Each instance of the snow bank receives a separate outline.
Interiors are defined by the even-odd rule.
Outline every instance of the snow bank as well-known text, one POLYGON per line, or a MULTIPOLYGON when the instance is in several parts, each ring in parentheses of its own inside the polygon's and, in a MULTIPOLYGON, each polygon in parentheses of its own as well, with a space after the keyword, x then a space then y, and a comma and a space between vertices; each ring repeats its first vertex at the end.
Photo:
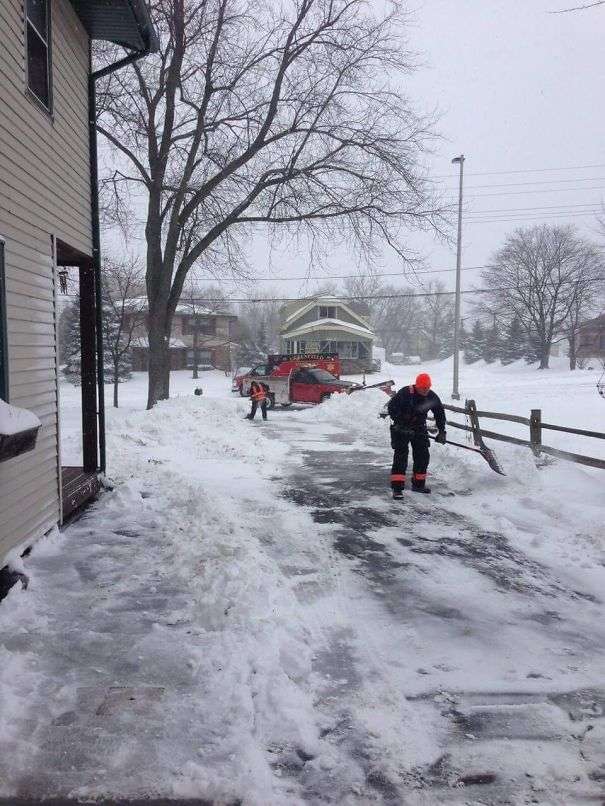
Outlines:
POLYGON ((0 434, 9 436, 41 426, 39 418, 29 410, 13 406, 0 399, 0 434))

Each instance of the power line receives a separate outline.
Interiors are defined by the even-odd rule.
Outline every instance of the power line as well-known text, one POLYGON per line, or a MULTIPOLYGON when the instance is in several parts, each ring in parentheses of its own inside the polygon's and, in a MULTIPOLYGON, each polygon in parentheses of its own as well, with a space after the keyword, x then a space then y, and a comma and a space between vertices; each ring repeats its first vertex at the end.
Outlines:
MULTIPOLYGON (((296 281, 320 281, 333 280, 354 279, 359 277, 358 273, 353 275, 338 275, 310 276, 285 277, 239 278, 219 278, 207 281, 211 284, 213 283, 232 282, 273 282, 296 281)), ((386 273, 376 273, 369 275, 368 279, 387 277, 399 277, 402 279, 412 279, 412 275, 408 276, 404 275, 400 272, 390 272, 386 273)), ((420 270, 416 271, 412 270, 415 275, 455 272, 456 268, 441 268, 443 269, 420 270)), ((470 266, 461 268, 464 271, 468 271, 488 268, 484 265, 470 266)))
POLYGON ((600 191, 605 189, 605 185, 599 185, 599 186, 580 188, 569 187, 561 188, 554 188, 534 190, 512 191, 497 192, 495 193, 465 194, 465 198, 479 199, 483 198, 507 196, 518 196, 540 194, 546 194, 562 192, 568 192, 583 193, 595 191, 600 191))
POLYGON ((605 177, 577 177, 570 179, 537 180, 526 182, 519 182, 499 184, 473 185, 466 185, 470 189, 518 187, 525 186, 551 184, 555 183, 558 184, 571 183, 581 181, 605 181, 605 177))
MULTIPOLYGON (((491 176, 500 175, 523 174, 551 172, 575 170, 584 170, 598 168, 605 168, 605 164, 594 164, 590 165, 546 168, 530 169, 520 169, 504 171, 478 172, 470 172, 464 174, 467 176, 491 176)), ((429 179, 457 179, 457 174, 448 174, 444 175, 435 175, 429 179)))
POLYGON ((564 213, 553 213, 540 215, 524 216, 513 216, 489 218, 489 217, 470 219, 472 218, 465 219, 466 224, 472 225, 486 223, 506 223, 517 222, 517 223, 567 219, 573 218, 590 217, 594 217, 598 211, 590 212, 564 213))
MULTIPOLYGON (((353 301, 385 300, 394 299, 437 297, 455 295, 456 291, 440 291, 377 295, 360 295, 348 296, 328 295, 331 300, 342 302, 353 301)), ((187 300, 193 304, 205 302, 218 304, 228 302, 257 304, 271 302, 295 302, 314 299, 315 294, 303 297, 280 297, 258 298, 226 298, 222 299, 198 297, 187 300)), ((510 287, 506 286, 483 289, 473 289, 461 291, 461 295, 478 294, 488 294, 500 291, 510 291, 510 287)), ((605 280, 605 276, 597 276, 590 279, 595 282, 605 280)), ((573 284, 573 280, 562 282, 573 284)))
POLYGON ((470 216, 487 215, 494 213, 537 213, 541 211, 558 211, 562 213, 567 212, 574 213, 576 210, 580 212, 599 212, 600 208, 595 206, 594 202, 592 203, 572 203, 561 205, 534 205, 527 207, 501 208, 489 209, 467 209, 464 214, 466 219, 470 216), (588 208, 590 209, 579 210, 577 208, 588 208))
MULTIPOLYGON (((414 292, 394 293, 396 294, 357 295, 342 296, 330 294, 328 299, 341 302, 356 301, 381 300, 449 296, 457 294, 455 290, 444 290, 440 291, 414 292)), ((226 297, 222 298, 202 297, 192 297, 180 301, 181 305, 205 303, 224 304, 229 302, 257 304, 271 302, 296 302, 314 299, 317 295, 310 294, 302 297, 275 297, 253 298, 242 298, 226 297)), ((491 288, 478 288, 460 291, 461 295, 478 294, 487 294, 499 291, 511 291, 509 286, 496 286, 491 288)), ((591 278, 591 282, 598 282, 605 281, 605 276, 597 275, 591 278)), ((562 280, 561 285, 574 284, 575 280, 562 280)), ((77 297, 79 294, 69 293, 61 296, 77 297)))

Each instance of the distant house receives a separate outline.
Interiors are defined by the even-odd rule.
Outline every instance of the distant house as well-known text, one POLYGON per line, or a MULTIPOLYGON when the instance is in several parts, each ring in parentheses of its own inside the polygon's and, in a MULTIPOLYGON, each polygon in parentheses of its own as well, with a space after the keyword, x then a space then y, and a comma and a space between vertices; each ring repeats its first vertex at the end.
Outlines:
POLYGON ((605 360, 605 313, 602 314, 581 324, 577 331, 578 339, 577 358, 580 360, 587 360, 591 358, 605 360))
MULTIPOLYGON (((231 356, 237 346, 238 331, 238 317, 228 312, 214 311, 197 305, 193 310, 189 304, 178 305, 174 318, 170 342, 171 370, 192 368, 195 362, 198 367, 212 367, 225 370, 231 370, 231 356)), ((147 334, 144 324, 135 330, 132 346, 133 366, 134 371, 148 371, 149 352, 147 334)))
POLYGON ((289 303, 281 308, 280 340, 281 352, 290 354, 322 352, 338 353, 343 363, 343 371, 352 373, 370 370, 375 336, 370 327, 367 317, 333 296, 318 296, 289 303))
MULTIPOLYGON (((156 48, 156 38, 144 0, 0 0, 0 392, 6 417, 0 433, 0 568, 8 551, 29 546, 99 490, 98 473, 104 471, 103 394, 98 333, 100 318, 98 295, 100 272, 96 178, 94 89, 97 75, 91 72, 91 40, 109 41, 128 49, 131 62, 156 48), (61 460, 61 441, 58 397, 57 294, 69 267, 76 269, 79 279, 82 385, 82 455, 79 467, 65 467, 61 460), (18 423, 39 423, 35 441, 12 431, 7 417, 18 423)), ((124 65, 121 59, 103 71, 106 75, 124 65)))

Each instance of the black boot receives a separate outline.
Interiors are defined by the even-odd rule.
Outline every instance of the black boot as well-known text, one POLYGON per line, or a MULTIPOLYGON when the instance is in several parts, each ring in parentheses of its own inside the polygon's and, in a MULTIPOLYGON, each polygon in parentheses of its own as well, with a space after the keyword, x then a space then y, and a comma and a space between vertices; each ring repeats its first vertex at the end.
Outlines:
POLYGON ((418 493, 431 494, 431 488, 427 487, 424 481, 420 481, 418 482, 412 482, 412 491, 418 493))
POLYGON ((397 489, 393 488, 392 491, 392 496, 394 500, 399 500, 403 499, 403 489, 397 489))

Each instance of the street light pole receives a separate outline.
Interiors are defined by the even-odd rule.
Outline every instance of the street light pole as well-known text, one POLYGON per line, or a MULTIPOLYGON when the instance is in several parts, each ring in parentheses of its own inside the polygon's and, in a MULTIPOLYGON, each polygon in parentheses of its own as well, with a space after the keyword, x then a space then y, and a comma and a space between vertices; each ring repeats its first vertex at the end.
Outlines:
POLYGON ((456 400, 460 400, 459 387, 459 366, 460 334, 461 298, 461 258, 462 236, 462 212, 463 190, 463 168, 465 159, 464 154, 452 159, 452 163, 460 165, 459 181, 458 227, 457 246, 456 282, 455 301, 454 349, 453 382, 452 399, 456 400))

